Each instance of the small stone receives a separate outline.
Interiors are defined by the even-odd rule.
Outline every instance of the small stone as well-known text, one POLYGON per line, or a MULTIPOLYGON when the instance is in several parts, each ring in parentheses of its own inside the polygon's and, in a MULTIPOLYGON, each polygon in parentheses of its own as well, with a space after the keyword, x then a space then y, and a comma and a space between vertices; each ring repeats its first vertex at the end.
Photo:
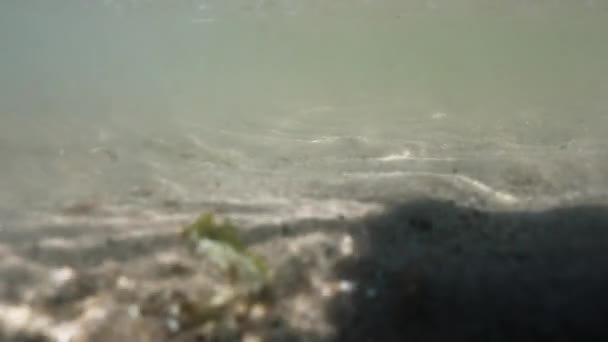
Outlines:
POLYGON ((135 287, 135 282, 125 276, 119 276, 116 281, 116 287, 121 290, 133 290, 135 287))
POLYGON ((343 256, 351 256, 354 252, 354 241, 351 235, 346 235, 341 239, 340 244, 340 251, 343 256))
POLYGON ((242 338, 241 341, 242 342, 261 342, 262 340, 262 338, 260 336, 252 334, 253 333, 245 333, 242 338))
POLYGON ((264 318, 267 314, 267 309, 264 305, 260 303, 255 303, 251 308, 249 314, 249 318, 254 321, 258 321, 264 318))
POLYGON ((127 310, 128 316, 132 319, 136 319, 140 317, 141 315, 141 311, 138 305, 132 304, 134 305, 130 305, 127 310))
POLYGON ((247 304, 243 301, 240 301, 236 303, 233 308, 233 311, 236 317, 242 317, 246 316, 248 309, 248 308, 247 304))
POLYGON ((215 295, 211 298, 210 302, 210 306, 215 307, 220 307, 225 305, 235 298, 236 294, 233 289, 229 288, 223 288, 219 290, 215 293, 215 295))
POLYGON ((334 290, 331 285, 326 284, 322 286, 321 287, 320 291, 322 297, 327 298, 332 297, 334 294, 334 290))
POLYGON ((340 292, 349 293, 353 292, 355 289, 355 285, 353 282, 344 280, 342 281, 340 281, 338 285, 338 288, 340 292))
POLYGON ((62 286, 71 280, 75 279, 75 272, 72 268, 68 267, 62 267, 62 268, 55 270, 51 271, 50 274, 50 280, 55 286, 60 287, 62 286))
POLYGON ((174 334, 180 331, 180 324, 178 320, 174 318, 168 318, 166 322, 167 327, 170 332, 174 334))

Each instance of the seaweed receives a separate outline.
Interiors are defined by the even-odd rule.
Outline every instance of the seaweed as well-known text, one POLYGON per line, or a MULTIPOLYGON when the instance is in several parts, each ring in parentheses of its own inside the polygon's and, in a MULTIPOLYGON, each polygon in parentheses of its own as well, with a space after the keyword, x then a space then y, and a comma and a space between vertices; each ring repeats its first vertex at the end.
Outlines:
POLYGON ((182 232, 182 236, 188 240, 196 242, 202 239, 207 239, 223 243, 240 252, 246 251, 246 247, 239 236, 237 228, 227 220, 220 223, 218 223, 213 213, 205 213, 200 215, 194 223, 185 226, 182 232))
POLYGON ((202 254, 210 254, 217 264, 223 265, 232 282, 236 283, 243 277, 243 273, 248 269, 254 268, 253 276, 263 283, 267 283, 269 279, 269 268, 265 259, 261 256, 250 252, 240 236, 238 230, 229 220, 225 219, 220 222, 216 219, 213 213, 203 213, 191 224, 184 226, 182 232, 182 237, 195 244, 198 251, 202 254))

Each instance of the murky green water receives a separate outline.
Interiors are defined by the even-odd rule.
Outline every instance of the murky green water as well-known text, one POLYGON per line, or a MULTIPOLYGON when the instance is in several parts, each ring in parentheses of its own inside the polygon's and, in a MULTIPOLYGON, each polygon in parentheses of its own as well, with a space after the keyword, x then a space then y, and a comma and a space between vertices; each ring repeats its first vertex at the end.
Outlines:
POLYGON ((466 201, 495 201, 511 203, 552 198, 581 198, 606 192, 607 178, 608 76, 608 6, 592 1, 297 1, 114 1, 4 1, 0 3, 0 205, 8 213, 53 208, 80 201, 93 201, 116 207, 153 208, 178 205, 196 210, 204 203, 292 203, 294 208, 304 202, 337 199, 358 201, 395 200, 409 196, 444 196, 466 201))

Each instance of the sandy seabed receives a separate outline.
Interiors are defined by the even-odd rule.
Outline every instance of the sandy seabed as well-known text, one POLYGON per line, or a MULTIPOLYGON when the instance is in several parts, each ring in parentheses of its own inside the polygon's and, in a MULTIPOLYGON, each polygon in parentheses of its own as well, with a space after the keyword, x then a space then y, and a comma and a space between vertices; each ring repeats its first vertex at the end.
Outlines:
POLYGON ((434 341, 457 340, 492 341, 600 341, 608 337, 605 325, 608 314, 608 200, 603 198, 554 201, 538 205, 533 202, 463 201, 456 196, 439 198, 417 196, 383 202, 318 201, 296 207, 245 206, 226 203, 206 207, 189 206, 202 212, 211 210, 236 222, 250 251, 264 257, 273 276, 268 285, 254 291, 242 289, 239 277, 192 252, 179 236, 180 228, 197 216, 176 203, 153 211, 116 213, 101 206, 79 204, 52 214, 40 214, 28 222, 4 223, 0 232, 0 305, 1 341, 434 341))

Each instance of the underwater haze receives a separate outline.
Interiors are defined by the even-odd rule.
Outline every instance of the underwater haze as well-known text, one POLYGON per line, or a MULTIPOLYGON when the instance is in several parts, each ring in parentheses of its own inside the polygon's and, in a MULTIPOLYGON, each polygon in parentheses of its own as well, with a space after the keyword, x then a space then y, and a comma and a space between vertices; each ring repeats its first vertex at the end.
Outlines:
POLYGON ((0 1, 0 210, 5 220, 38 219, 103 210, 105 216, 191 214, 206 208, 241 208, 241 215, 261 219, 252 207, 278 208, 267 217, 345 215, 359 206, 424 197, 451 199, 463 205, 503 205, 531 209, 569 201, 586 202, 605 194, 608 186, 608 51, 608 5, 600 1, 365 0, 345 1, 262 0, 120 1, 0 1))

